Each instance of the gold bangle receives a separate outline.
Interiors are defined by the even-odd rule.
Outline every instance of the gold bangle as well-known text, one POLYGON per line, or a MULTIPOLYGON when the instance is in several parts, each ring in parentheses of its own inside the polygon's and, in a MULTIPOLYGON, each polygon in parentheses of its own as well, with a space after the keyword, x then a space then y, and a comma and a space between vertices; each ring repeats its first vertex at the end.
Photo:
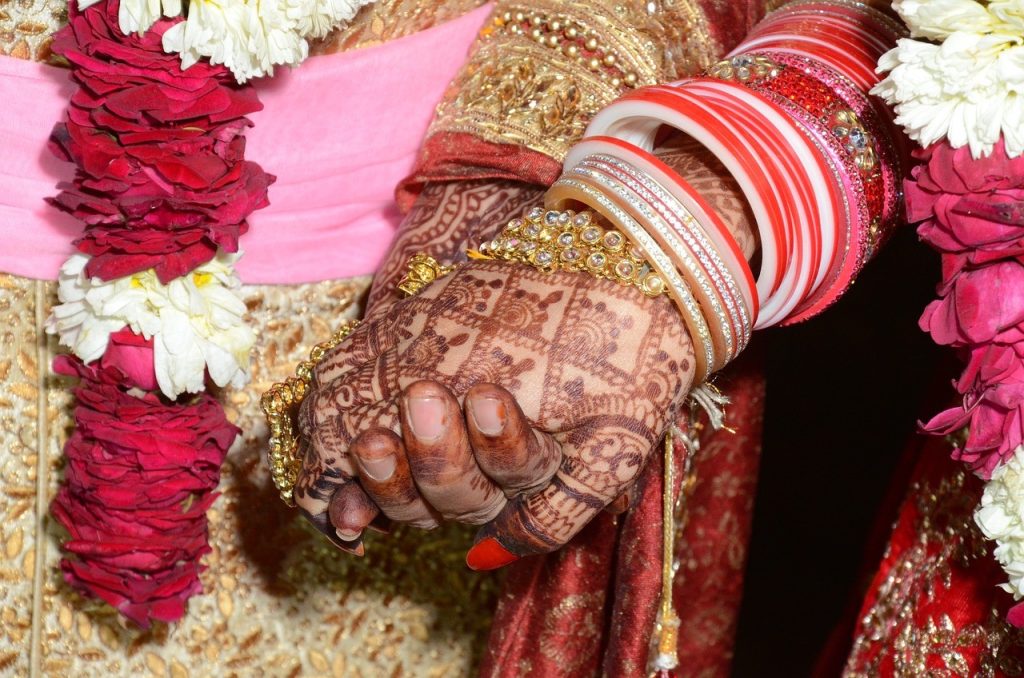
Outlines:
POLYGON ((623 232, 635 246, 643 252, 645 259, 662 278, 667 295, 677 307, 684 322, 687 326, 694 347, 695 369, 694 383, 700 384, 707 378, 716 362, 715 350, 707 322, 697 300, 669 257, 638 222, 628 213, 600 185, 585 177, 572 175, 564 175, 545 193, 545 202, 549 207, 559 209, 570 203, 579 203, 592 209, 623 232))
POLYGON ((589 211, 555 211, 534 207, 522 217, 510 220, 503 231, 493 240, 482 244, 479 249, 469 251, 470 258, 499 260, 529 264, 545 272, 564 271, 584 271, 596 277, 635 287, 649 297, 656 297, 666 292, 664 281, 625 236, 617 230, 600 226, 589 211))
POLYGON ((327 352, 335 347, 353 332, 360 322, 352 320, 347 322, 326 341, 316 345, 311 349, 309 359, 298 364, 295 377, 290 377, 284 382, 275 384, 261 396, 261 407, 267 419, 270 432, 268 460, 273 481, 283 501, 290 506, 294 506, 293 490, 303 461, 298 457, 299 437, 296 426, 299 407, 309 391, 313 370, 327 352))

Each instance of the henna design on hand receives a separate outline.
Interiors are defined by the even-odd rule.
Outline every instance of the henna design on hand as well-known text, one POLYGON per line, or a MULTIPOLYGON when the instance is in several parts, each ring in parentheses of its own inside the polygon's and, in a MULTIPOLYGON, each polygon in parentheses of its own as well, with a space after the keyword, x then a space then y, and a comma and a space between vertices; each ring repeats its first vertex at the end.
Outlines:
MULTIPOLYGON (((416 296, 393 305, 389 313, 358 328, 349 340, 380 349, 370 363, 335 365, 304 405, 303 434, 310 439, 305 465, 295 493, 297 502, 312 516, 327 511, 321 488, 355 477, 354 466, 345 457, 352 440, 368 428, 382 426, 398 432, 397 399, 404 388, 421 379, 435 379, 459 398, 480 381, 501 384, 515 397, 528 421, 560 444, 563 460, 553 482, 538 494, 513 500, 502 512, 494 527, 506 526, 527 537, 518 547, 525 552, 548 550, 570 538, 591 516, 620 495, 637 476, 693 376, 693 354, 683 323, 667 299, 649 299, 615 283, 571 273, 546 274, 529 267, 495 262, 471 262, 416 296)), ((416 469, 417 483, 442 483, 442 464, 416 469)))
POLYGON ((465 250, 496 234, 508 220, 519 215, 527 206, 538 203, 544 189, 532 185, 509 181, 477 180, 427 184, 400 227, 394 244, 375 276, 367 304, 367 318, 378 317, 399 299, 395 291, 395 286, 404 273, 409 259, 415 253, 423 252, 445 262, 465 261, 465 250))
MULTIPOLYGON (((635 292, 582 275, 548 274, 495 262, 470 264, 406 302, 392 301, 393 284, 403 272, 409 253, 426 250, 438 257, 438 248, 461 248, 489 236, 539 196, 539 189, 508 183, 473 183, 428 186, 404 225, 394 249, 374 284, 369 321, 319 366, 315 381, 316 395, 304 404, 302 427, 310 442, 295 498, 310 516, 330 529, 323 516, 330 494, 356 476, 346 452, 355 435, 376 426, 399 431, 398 402, 402 388, 419 379, 436 379, 459 397, 478 382, 501 384, 517 398, 535 431, 523 430, 524 435, 550 436, 563 455, 561 469, 548 487, 528 497, 514 498, 484 535, 503 535, 502 541, 519 554, 550 550, 564 543, 598 511, 631 486, 692 377, 692 349, 679 318, 667 301, 638 298, 635 292)), ((725 170, 700 147, 678 141, 660 154, 696 187, 728 223, 747 254, 755 250, 758 238, 739 188, 725 170)), ((426 483, 443 470, 427 465, 415 474, 426 483)))

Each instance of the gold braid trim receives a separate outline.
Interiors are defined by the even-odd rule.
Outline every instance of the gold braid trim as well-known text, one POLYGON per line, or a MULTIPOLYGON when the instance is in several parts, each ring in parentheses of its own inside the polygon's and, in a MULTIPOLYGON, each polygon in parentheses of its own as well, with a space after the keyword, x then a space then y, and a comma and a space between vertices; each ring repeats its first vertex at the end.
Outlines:
POLYGON ((429 133, 452 132, 470 133, 492 143, 522 145, 560 161, 571 145, 580 138, 593 115, 627 90, 664 81, 702 70, 710 64, 717 49, 709 36, 702 13, 694 0, 678 2, 592 2, 547 0, 533 3, 500 2, 482 31, 469 61, 448 90, 429 133))

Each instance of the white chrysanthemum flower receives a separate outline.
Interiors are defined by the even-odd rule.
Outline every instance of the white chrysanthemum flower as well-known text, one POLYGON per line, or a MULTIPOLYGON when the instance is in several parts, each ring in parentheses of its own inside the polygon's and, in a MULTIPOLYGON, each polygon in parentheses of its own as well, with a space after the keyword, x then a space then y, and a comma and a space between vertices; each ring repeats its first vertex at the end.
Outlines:
POLYGON ((975 513, 974 520, 987 538, 996 542, 995 556, 1009 577, 1009 581, 1000 587, 1013 594, 1015 601, 1024 598, 1024 445, 1017 449, 1012 457, 995 469, 985 487, 980 506, 975 513))
MULTIPOLYGON (((986 33, 1003 30, 1007 27, 999 17, 989 11, 984 4, 971 0, 894 0, 893 7, 910 29, 911 37, 935 40, 941 40, 957 32, 986 33)), ((1008 0, 1007 4, 1020 4, 1020 0, 1008 0)))
POLYGON ((1024 0, 993 0, 987 4, 989 13, 1003 23, 1004 27, 996 30, 1004 30, 1018 35, 1024 32, 1024 0))
POLYGON ((218 386, 243 386, 248 380, 250 351, 255 341, 255 333, 243 322, 246 308, 236 291, 240 284, 232 266, 241 254, 220 253, 216 258, 166 285, 161 283, 152 269, 110 281, 86 277, 84 269, 90 257, 76 253, 61 268, 58 293, 61 304, 55 307, 47 323, 48 331, 60 335, 60 343, 67 346, 86 363, 98 359, 106 349, 110 334, 128 326, 133 332, 154 340, 154 365, 159 389, 169 397, 203 391, 206 371, 218 386))
POLYGON ((890 74, 871 91, 896 107, 897 123, 903 126, 909 136, 925 147, 946 137, 953 147, 969 146, 974 157, 989 154, 1002 133, 1007 154, 1014 158, 1024 150, 1024 35, 1020 35, 953 32, 940 45, 903 38, 879 60, 879 70, 890 74))
MULTIPOLYGON (((182 9, 181 0, 120 0, 118 16, 119 26, 122 32, 126 35, 133 33, 144 34, 161 16, 170 17, 180 16, 182 9)), ((78 6, 81 11, 101 0, 79 0, 78 6)))
POLYGON ((372 0, 307 0, 307 2, 294 2, 287 12, 289 16, 295 24, 296 29, 303 37, 313 39, 323 38, 337 27, 350 21, 361 7, 372 0))
POLYGON ((232 2, 218 3, 211 0, 194 0, 190 3, 186 20, 170 28, 163 36, 163 48, 167 51, 181 54, 183 68, 187 68, 206 56, 214 64, 223 64, 234 74, 237 81, 243 83, 252 78, 272 74, 275 65, 299 65, 308 55, 308 42, 296 31, 294 21, 288 17, 288 8, 294 4, 306 4, 306 0, 236 0, 232 2))

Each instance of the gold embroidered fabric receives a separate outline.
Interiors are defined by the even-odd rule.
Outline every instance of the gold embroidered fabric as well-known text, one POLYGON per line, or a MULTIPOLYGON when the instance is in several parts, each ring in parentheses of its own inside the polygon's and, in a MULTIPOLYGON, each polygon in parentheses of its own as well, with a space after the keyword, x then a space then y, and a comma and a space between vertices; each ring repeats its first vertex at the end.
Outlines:
POLYGON ((313 344, 327 337, 339 317, 354 315, 368 278, 294 286, 249 286, 243 291, 258 338, 251 385, 221 393, 230 418, 244 430, 222 470, 220 497, 209 512, 212 553, 205 558, 204 593, 191 600, 185 619, 170 627, 159 625, 147 632, 124 627, 111 607, 79 597, 63 582, 58 565, 61 534, 46 512, 59 482, 63 443, 70 427, 70 382, 54 377, 48 368, 55 350, 54 340, 42 334, 42 323, 55 301, 56 284, 0 275, 0 542, 0 676, 335 676, 375 678, 379 676, 459 676, 469 674, 485 639, 496 594, 496 576, 470 572, 461 561, 472 540, 471 530, 452 525, 429 532, 401 529, 390 535, 369 535, 365 559, 342 554, 277 499, 264 462, 267 433, 258 402, 260 393, 275 379, 292 371, 313 344))
MULTIPOLYGON (((925 614, 920 613, 954 586, 955 572, 992 565, 988 544, 973 521, 979 491, 966 487, 966 475, 958 470, 946 478, 915 483, 909 490, 917 512, 913 527, 915 539, 892 564, 887 577, 881 582, 875 602, 860 621, 844 673, 844 678, 873 678, 880 675, 895 675, 904 678, 958 677, 967 678, 987 678, 1024 675, 1024 632, 1009 626, 1000 610, 992 609, 985 620, 958 625, 942 605, 925 614)), ((945 605, 955 606, 959 603, 951 597, 945 597, 945 605)))
POLYGON ((537 2, 499 2, 488 24, 482 30, 473 54, 444 99, 429 133, 465 132, 495 143, 522 145, 561 161, 571 144, 580 138, 592 115, 630 88, 676 79, 704 69, 718 49, 708 32, 704 15, 693 0, 598 0, 593 2, 544 0, 537 2))
POLYGON ((52 34, 65 24, 67 19, 67 0, 0 0, 0 54, 28 60, 44 61, 49 58, 52 34))

